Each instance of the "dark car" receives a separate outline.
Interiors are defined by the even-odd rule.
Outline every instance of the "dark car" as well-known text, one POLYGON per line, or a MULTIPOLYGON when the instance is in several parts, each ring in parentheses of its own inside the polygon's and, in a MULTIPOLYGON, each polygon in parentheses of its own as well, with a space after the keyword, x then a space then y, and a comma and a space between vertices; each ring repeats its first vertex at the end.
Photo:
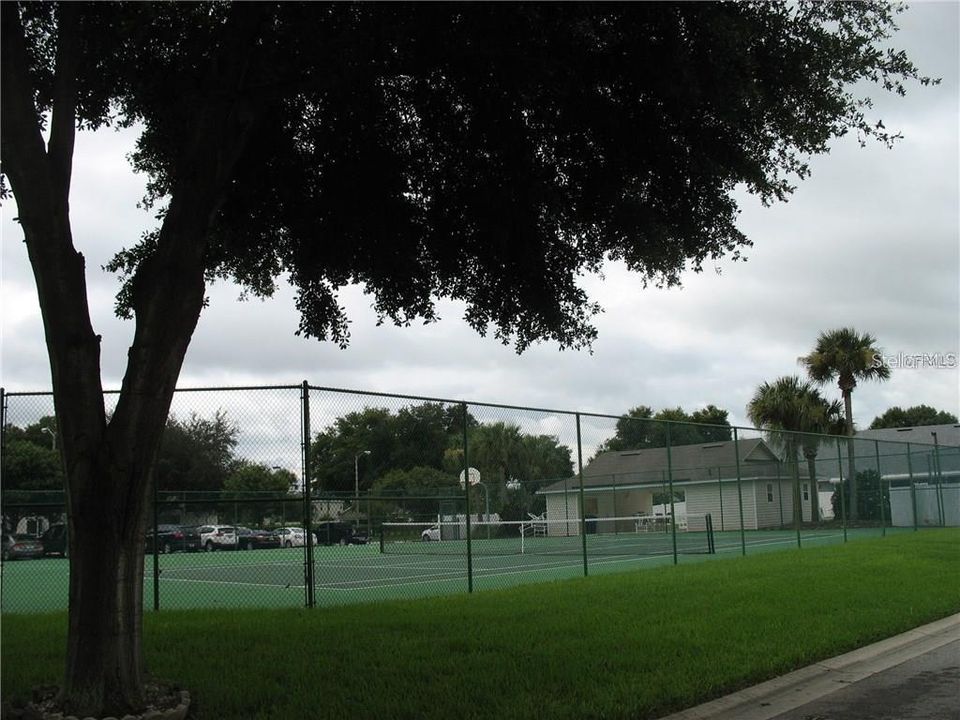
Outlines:
POLYGON ((60 523, 51 525, 40 537, 44 555, 58 554, 66 558, 68 554, 68 537, 66 524, 60 523))
POLYGON ((325 545, 335 545, 333 544, 346 545, 351 544, 356 545, 365 544, 369 541, 366 532, 361 530, 355 530, 351 525, 341 522, 321 522, 316 525, 314 531, 318 544, 325 545))
POLYGON ((244 527, 237 527, 238 545, 238 549, 242 550, 246 550, 270 548, 281 548, 281 543, 280 537, 273 531, 269 531, 260 529, 252 529, 244 527))
POLYGON ((154 532, 153 528, 148 529, 145 538, 145 553, 154 553, 154 546, 156 545, 157 552, 161 553, 182 552, 199 549, 198 537, 191 536, 184 532, 184 528, 178 525, 163 524, 156 527, 156 543, 154 541, 154 532))
POLYGON ((8 534, 3 534, 2 539, 2 560, 8 560, 34 558, 39 558, 43 556, 44 550, 43 544, 39 538, 31 535, 18 534, 14 535, 8 534))

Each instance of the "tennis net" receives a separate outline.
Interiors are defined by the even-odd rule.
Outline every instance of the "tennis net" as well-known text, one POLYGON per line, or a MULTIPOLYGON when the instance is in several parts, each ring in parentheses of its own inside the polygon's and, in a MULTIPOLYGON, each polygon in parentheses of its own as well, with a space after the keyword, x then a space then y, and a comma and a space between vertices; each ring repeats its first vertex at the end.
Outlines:
MULTIPOLYGON (((515 554, 554 555, 583 554, 585 541, 587 554, 591 556, 618 555, 668 555, 674 552, 674 529, 669 517, 651 516, 589 518, 582 524, 586 534, 581 536, 581 522, 575 519, 561 520, 532 519, 525 521, 471 521, 469 528, 470 551, 475 555, 511 555, 515 554)), ((381 526, 380 551, 387 554, 466 555, 468 533, 467 522, 463 518, 429 523, 385 523, 381 526)), ((708 515, 678 515, 676 526, 676 551, 680 554, 708 554, 714 552, 712 518, 708 515)))

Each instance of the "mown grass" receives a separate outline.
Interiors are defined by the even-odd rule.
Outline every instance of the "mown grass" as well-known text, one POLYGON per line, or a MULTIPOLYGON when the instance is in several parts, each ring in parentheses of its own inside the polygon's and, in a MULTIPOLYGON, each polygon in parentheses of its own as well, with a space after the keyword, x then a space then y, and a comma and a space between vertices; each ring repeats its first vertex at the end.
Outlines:
MULTIPOLYGON (((193 719, 339 718, 508 717, 649 719, 960 611, 960 530, 933 530, 879 540, 623 574, 539 584, 461 596, 311 610, 165 611, 145 616, 145 641, 150 668, 157 676, 178 682, 194 693, 193 719)), ((0 660, 3 698, 26 697, 33 686, 55 683, 61 671, 65 631, 64 614, 4 616, 0 660)))

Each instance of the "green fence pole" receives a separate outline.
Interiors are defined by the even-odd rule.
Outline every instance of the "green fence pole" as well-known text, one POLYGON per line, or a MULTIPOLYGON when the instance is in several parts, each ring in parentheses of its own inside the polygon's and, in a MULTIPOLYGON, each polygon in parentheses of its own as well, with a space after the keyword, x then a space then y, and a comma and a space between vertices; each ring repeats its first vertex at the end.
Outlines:
POLYGON ((309 392, 309 384, 305 379, 302 384, 302 414, 303 418, 302 437, 302 443, 303 459, 302 463, 304 528, 306 536, 305 551, 305 568, 306 604, 309 609, 315 607, 314 567, 314 556, 312 522, 312 501, 310 484, 311 470, 311 430, 309 392))
POLYGON ((917 503, 916 498, 916 490, 913 471, 910 443, 908 442, 906 445, 908 473, 910 482, 910 488, 913 522, 914 531, 918 531, 917 503))
POLYGON ((776 466, 777 486, 777 492, 779 509, 780 525, 780 530, 784 530, 784 521, 782 497, 782 489, 781 466, 778 461, 776 466))
POLYGON ((735 459, 738 500, 740 529, 741 539, 742 555, 746 556, 745 529, 743 508, 742 485, 742 479, 739 449, 738 429, 734 426, 733 432, 735 459))
POLYGON ((844 544, 847 540, 846 510, 845 491, 843 482, 842 461, 842 452, 839 437, 836 441, 837 447, 838 457, 839 489, 841 505, 841 519, 843 532, 844 544))
POLYGON ((158 501, 159 497, 158 488, 158 480, 154 476, 153 483, 153 588, 153 603, 155 612, 160 610, 160 597, 159 584, 160 572, 158 552, 159 541, 158 532, 158 501))
POLYGON ((717 467, 718 477, 719 505, 720 510, 721 528, 721 533, 724 529, 723 495, 722 476, 722 467, 717 467))
POLYGON ((616 485, 616 474, 613 474, 613 510, 612 515, 614 519, 614 534, 617 535, 618 533, 618 524, 617 519, 619 516, 617 510, 616 485))
POLYGON ((875 452, 876 468, 878 476, 878 487, 880 508, 881 526, 882 536, 885 537, 885 524, 886 522, 885 517, 883 483, 881 464, 879 449, 879 441, 875 439, 875 452))
POLYGON ((670 503, 672 534, 672 542, 673 562, 674 566, 678 564, 677 540, 677 525, 675 513, 675 507, 673 487, 672 468, 671 435, 669 422, 665 427, 667 458, 667 472, 670 503))
MULTIPOLYGON (((465 509, 466 517, 467 551, 467 568, 468 592, 472 593, 473 589, 472 547, 471 534, 471 524, 470 487, 468 451, 468 414, 467 403, 462 403, 463 427, 463 452, 464 466, 463 470, 464 476, 465 509)), ((439 527, 441 532, 441 540, 442 538, 442 523, 439 527)))
POLYGON ((942 492, 942 471, 939 451, 938 436, 936 432, 930 432, 934 440, 934 464, 936 475, 936 493, 938 508, 938 514, 941 527, 946 527, 946 516, 942 492))
POLYGON ((579 483, 580 529, 582 545, 583 567, 584 577, 588 576, 588 561, 586 531, 585 510, 583 476, 582 447, 581 424, 580 414, 576 413, 577 452, 578 473, 579 483))

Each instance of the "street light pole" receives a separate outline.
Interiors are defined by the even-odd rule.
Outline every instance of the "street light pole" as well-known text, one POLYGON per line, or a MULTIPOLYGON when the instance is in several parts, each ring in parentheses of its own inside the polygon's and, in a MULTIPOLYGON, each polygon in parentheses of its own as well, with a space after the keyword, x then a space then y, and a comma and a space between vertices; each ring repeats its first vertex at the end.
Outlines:
POLYGON ((358 525, 359 517, 359 482, 358 461, 360 456, 366 455, 370 455, 372 451, 364 450, 355 455, 355 505, 356 525, 358 525))
POLYGON ((48 427, 42 427, 41 430, 42 433, 49 434, 51 438, 51 449, 56 452, 56 433, 48 427))

